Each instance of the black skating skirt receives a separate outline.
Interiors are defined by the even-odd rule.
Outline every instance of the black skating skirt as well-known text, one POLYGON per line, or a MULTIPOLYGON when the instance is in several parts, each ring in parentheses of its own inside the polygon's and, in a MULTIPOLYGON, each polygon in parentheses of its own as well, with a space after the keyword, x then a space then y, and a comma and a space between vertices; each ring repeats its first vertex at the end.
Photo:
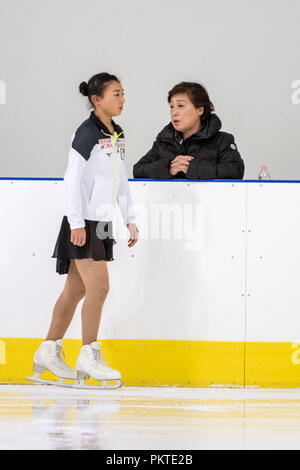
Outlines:
POLYGON ((77 259, 92 258, 95 260, 113 261, 113 246, 116 242, 112 235, 112 222, 97 221, 85 220, 86 237, 86 241, 85 245, 81 246, 74 245, 71 241, 71 234, 70 225, 68 221, 67 216, 63 216, 59 233, 53 253, 52 258, 57 258, 56 267, 56 272, 59 274, 68 274, 70 263, 70 259, 77 259))

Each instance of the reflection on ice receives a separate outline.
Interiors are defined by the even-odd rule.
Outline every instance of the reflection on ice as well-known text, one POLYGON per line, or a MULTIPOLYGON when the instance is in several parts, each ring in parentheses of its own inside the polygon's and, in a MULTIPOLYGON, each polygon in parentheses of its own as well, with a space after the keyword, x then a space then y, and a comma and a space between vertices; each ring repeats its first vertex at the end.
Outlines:
POLYGON ((101 449, 105 450, 146 449, 300 449, 300 390, 223 389, 127 387, 115 390, 88 391, 36 385, 30 386, 0 385, 0 449, 101 449))

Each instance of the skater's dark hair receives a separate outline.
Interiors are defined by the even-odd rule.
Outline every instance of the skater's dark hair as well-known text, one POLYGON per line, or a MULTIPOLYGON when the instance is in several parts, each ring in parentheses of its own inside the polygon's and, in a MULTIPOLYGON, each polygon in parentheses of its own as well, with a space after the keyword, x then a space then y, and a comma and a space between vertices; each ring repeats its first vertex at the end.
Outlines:
POLYGON ((81 94, 88 97, 90 103, 89 108, 94 108, 94 105, 91 99, 91 95, 96 95, 102 97, 106 88, 111 81, 115 81, 120 82, 120 80, 114 75, 104 72, 93 75, 88 82, 81 82, 79 86, 79 90, 81 94))
POLYGON ((208 93, 204 86, 197 82, 185 82, 183 81, 173 87, 168 93, 168 100, 169 104, 174 95, 183 93, 187 94, 190 100, 196 108, 204 107, 204 112, 201 117, 201 121, 202 121, 208 118, 210 114, 214 111, 214 107, 211 101, 210 101, 208 93))

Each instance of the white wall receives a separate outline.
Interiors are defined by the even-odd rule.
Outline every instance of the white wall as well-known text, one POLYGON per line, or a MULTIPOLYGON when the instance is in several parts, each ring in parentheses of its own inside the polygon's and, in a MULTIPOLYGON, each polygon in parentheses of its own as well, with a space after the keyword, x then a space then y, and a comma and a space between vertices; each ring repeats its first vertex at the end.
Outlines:
MULTIPOLYGON (((300 201, 300 183, 193 182, 145 182, 131 181, 130 185, 138 216, 140 239, 132 249, 127 247, 128 234, 118 212, 114 225, 114 234, 118 243, 114 246, 114 261, 108 263, 111 288, 103 310, 99 338, 112 339, 170 339, 220 341, 299 341, 300 319, 299 312, 300 296, 298 276, 300 261, 300 222, 298 209, 300 201), (155 217, 157 207, 162 200, 169 211, 160 219, 155 217), (158 236, 154 237, 157 219, 161 221, 158 236), (170 237, 164 223, 170 221, 170 237), (184 226, 181 239, 178 228, 184 226)), ((0 237, 2 250, 0 271, 1 293, 0 324, 0 337, 32 337, 43 338, 47 333, 54 305, 68 276, 55 273, 56 260, 51 258, 63 214, 63 181, 0 180, 0 218, 3 222, 0 237)), ((81 336, 80 319, 81 301, 66 337, 77 338, 81 336)))
POLYGON ((134 0, 107 2, 99 0, 54 0, 50 2, 37 0, 0 2, 0 38, 1 54, 0 71, 1 89, 6 97, 0 96, 0 176, 62 177, 66 168, 69 141, 73 131, 89 114, 85 98, 78 93, 79 82, 90 78, 93 74, 105 71, 119 75, 125 90, 126 108, 118 120, 126 131, 128 177, 132 176, 132 166, 151 146, 159 130, 170 121, 166 94, 179 80, 197 80, 205 85, 223 123, 223 130, 233 133, 246 166, 245 179, 257 178, 260 165, 267 164, 274 179, 300 179, 299 138, 300 106, 299 83, 294 90, 291 85, 300 79, 299 57, 300 29, 300 2, 296 0, 234 0, 142 1, 134 0))

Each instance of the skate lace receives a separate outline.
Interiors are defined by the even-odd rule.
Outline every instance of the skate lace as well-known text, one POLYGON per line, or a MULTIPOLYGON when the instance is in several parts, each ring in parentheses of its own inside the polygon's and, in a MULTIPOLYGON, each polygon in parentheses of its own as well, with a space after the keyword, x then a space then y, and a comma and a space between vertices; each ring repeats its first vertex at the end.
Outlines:
POLYGON ((104 361, 101 356, 105 357, 104 358, 107 362, 108 364, 108 361, 104 354, 98 350, 93 350, 94 354, 94 358, 92 361, 95 366, 100 366, 100 365, 106 368, 111 370, 111 367, 107 364, 104 361))
POLYGON ((57 349, 56 350, 57 354, 53 357, 54 361, 61 367, 66 370, 70 370, 71 368, 64 362, 63 358, 65 358, 65 354, 62 348, 63 347, 61 347, 57 345, 57 349), (63 359, 61 356, 62 353, 63 359))

